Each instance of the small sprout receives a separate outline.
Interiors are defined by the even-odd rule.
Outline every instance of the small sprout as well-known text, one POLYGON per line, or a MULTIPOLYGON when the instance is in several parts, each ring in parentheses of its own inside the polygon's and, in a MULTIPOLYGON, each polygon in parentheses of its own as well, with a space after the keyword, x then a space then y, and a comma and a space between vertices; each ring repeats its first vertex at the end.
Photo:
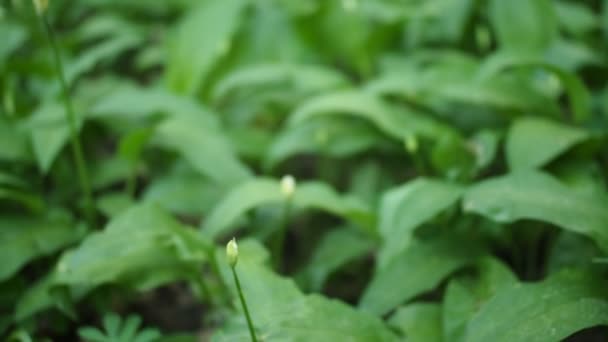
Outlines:
POLYGON ((282 194, 288 199, 292 198, 296 188, 296 181, 294 177, 290 175, 285 175, 281 180, 280 185, 282 194))
POLYGON ((233 268, 234 268, 238 260, 238 246, 234 237, 227 243, 226 248, 226 253, 229 265, 233 268))
POLYGON ((49 1, 47 0, 33 0, 34 5, 37 13, 39 15, 43 15, 46 11, 47 10, 49 1))
POLYGON ((417 152, 418 148, 418 141, 415 135, 413 134, 408 134, 405 138, 404 144, 407 151, 411 154, 413 154, 417 152))

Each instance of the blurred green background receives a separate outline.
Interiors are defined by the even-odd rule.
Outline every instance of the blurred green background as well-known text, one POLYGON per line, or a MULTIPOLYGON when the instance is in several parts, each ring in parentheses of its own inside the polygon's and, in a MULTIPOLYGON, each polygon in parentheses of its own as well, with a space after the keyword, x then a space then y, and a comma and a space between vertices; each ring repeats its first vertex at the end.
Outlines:
POLYGON ((224 257, 224 244, 236 235, 242 248, 238 267, 259 338, 265 341, 557 341, 568 337, 582 341, 606 338, 608 315, 605 257, 608 246, 607 138, 608 126, 608 0, 162 0, 152 1, 50 0, 47 10, 39 14, 30 0, 0 1, 0 337, 17 341, 43 340, 132 341, 249 340, 247 329, 224 257), (281 192, 280 178, 293 174, 297 184, 292 198, 281 192), (69 90, 67 98, 60 84, 63 77, 69 90), (74 106, 72 122, 65 104, 74 106), (48 34, 56 38, 56 56, 48 34))

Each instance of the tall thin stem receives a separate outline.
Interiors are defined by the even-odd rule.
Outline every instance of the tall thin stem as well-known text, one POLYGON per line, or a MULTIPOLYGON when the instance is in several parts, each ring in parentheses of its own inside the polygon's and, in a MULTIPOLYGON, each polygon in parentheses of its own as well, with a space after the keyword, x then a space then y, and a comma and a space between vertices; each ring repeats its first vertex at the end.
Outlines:
POLYGON ((243 310, 245 314, 249 330, 252 342, 257 342, 257 340, 251 317, 241 288, 240 282, 238 277, 234 266, 231 267, 231 268, 234 280, 241 303, 243 310))
POLYGON ((56 71, 61 85, 66 116, 68 122, 71 140, 71 148, 75 162, 81 190, 85 198, 85 212, 89 226, 94 226, 95 217, 92 192, 87 172, 82 146, 78 137, 76 118, 74 111, 67 81, 65 77, 63 66, 54 32, 44 13, 40 13, 39 16, 42 22, 48 38, 54 57, 56 71))

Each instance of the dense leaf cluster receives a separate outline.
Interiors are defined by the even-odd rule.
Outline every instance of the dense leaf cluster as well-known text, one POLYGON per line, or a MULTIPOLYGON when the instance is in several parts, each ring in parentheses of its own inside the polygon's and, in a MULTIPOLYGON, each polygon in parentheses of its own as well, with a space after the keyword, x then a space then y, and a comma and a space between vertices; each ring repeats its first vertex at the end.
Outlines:
POLYGON ((224 244, 235 235, 239 242, 238 271, 258 338, 263 341, 551 341, 588 336, 606 339, 608 320, 608 282, 605 256, 608 252, 608 2, 596 0, 182 0, 133 1, 111 0, 51 0, 44 16, 55 34, 63 75, 39 14, 29 0, 7 0, 0 4, 0 306, 0 337, 21 341, 33 339, 109 341, 248 341, 249 333, 224 253, 224 244), (181 305, 196 307, 195 325, 176 329, 174 323, 193 319, 191 311, 166 322, 156 318, 171 307, 152 301, 158 296, 182 296, 181 305), (92 190, 92 214, 75 157, 76 145, 82 146, 86 178, 92 190), (292 174, 297 182, 285 190, 280 178, 292 174), (66 103, 59 76, 65 77, 71 97, 66 103), (75 116, 72 126, 65 110, 71 101, 75 116))

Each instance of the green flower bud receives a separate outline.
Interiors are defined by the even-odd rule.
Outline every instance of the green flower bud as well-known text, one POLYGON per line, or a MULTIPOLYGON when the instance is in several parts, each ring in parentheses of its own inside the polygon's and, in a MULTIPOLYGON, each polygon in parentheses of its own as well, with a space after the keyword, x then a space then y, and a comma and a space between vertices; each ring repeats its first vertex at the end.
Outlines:
POLYGON ((236 242, 235 238, 233 238, 227 243, 226 248, 226 253, 229 265, 234 268, 238 260, 238 246, 236 242))

